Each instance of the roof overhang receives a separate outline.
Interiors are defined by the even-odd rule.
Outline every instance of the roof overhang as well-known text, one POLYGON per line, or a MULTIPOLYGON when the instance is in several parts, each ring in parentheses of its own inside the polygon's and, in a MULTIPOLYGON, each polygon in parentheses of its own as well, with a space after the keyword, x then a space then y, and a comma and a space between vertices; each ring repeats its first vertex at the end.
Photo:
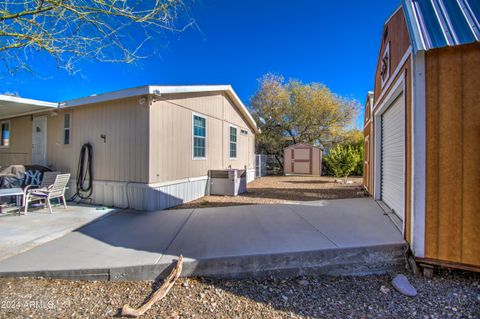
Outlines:
POLYGON ((28 99, 6 95, 0 95, 0 119, 5 119, 42 112, 48 111, 54 109, 58 108, 58 103, 54 103, 28 99))
POLYGON ((407 25, 414 54, 420 51, 426 51, 437 48, 480 42, 480 6, 475 2, 479 0, 459 0, 455 1, 447 0, 402 0, 407 25))
POLYGON ((127 89, 95 95, 67 101, 60 103, 60 108, 66 108, 109 101, 144 95, 155 95, 160 96, 166 94, 183 94, 209 92, 224 92, 235 104, 250 126, 256 133, 260 132, 251 114, 230 85, 187 85, 183 86, 144 86, 127 89))

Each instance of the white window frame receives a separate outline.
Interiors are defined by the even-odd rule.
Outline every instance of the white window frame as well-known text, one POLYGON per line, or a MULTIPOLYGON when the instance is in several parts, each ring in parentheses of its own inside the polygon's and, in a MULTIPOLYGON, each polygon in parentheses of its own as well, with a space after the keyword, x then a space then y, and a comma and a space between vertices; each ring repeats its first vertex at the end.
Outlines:
POLYGON ((72 129, 71 131, 72 125, 72 113, 70 112, 65 112, 63 116, 63 129, 62 144, 65 146, 70 146, 72 141, 72 129), (65 143, 65 131, 68 130, 69 132, 69 144, 65 143), (69 126, 67 129, 65 126, 65 117, 68 113, 69 119, 69 126))
POLYGON ((229 124, 228 135, 228 156, 230 160, 236 160, 238 157, 238 147, 239 135, 238 133, 239 129, 237 126, 229 124), (236 131, 235 151, 236 156, 235 157, 231 157, 231 145, 232 141, 231 140, 231 136, 230 132, 231 128, 234 128, 236 131))
POLYGON ((0 130, 1 130, 1 126, 3 126, 3 124, 7 123, 9 128, 9 141, 8 145, 1 145, 1 144, 3 137, 1 136, 2 132, 0 131, 0 148, 9 148, 11 144, 11 121, 9 120, 3 120, 5 121, 0 121, 0 130))
POLYGON ((207 156, 207 125, 208 127, 207 121, 207 117, 201 114, 196 113, 192 113, 192 123, 191 127, 192 131, 191 133, 192 137, 192 159, 195 160, 206 160, 207 156), (194 125, 195 127, 195 116, 198 117, 205 119, 205 138, 204 136, 205 142, 205 156, 203 157, 196 157, 195 154, 194 150, 195 146, 194 142, 195 138, 194 125))

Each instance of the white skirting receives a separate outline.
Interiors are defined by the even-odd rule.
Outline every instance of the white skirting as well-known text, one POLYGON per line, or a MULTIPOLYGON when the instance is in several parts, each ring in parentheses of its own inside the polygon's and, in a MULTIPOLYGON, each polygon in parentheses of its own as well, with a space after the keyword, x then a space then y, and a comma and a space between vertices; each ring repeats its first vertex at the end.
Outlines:
POLYGON ((247 184, 254 180, 255 178, 255 169, 250 169, 252 170, 247 170, 247 184))
MULTIPOLYGON (((93 185, 92 204, 121 208, 130 208, 138 210, 148 210, 146 211, 160 210, 179 205, 199 198, 207 194, 208 178, 207 176, 198 177, 160 183, 150 184, 131 182, 126 182, 104 181, 94 180, 93 185)), ((71 179, 67 193, 68 198, 72 197, 76 190, 76 179, 71 179)), ((255 179, 255 169, 247 170, 247 184, 255 179)))
MULTIPOLYGON (((120 208, 130 208, 138 210, 146 210, 151 211, 164 209, 194 200, 206 195, 207 179, 206 175, 205 177, 192 178, 164 183, 150 184, 128 182, 98 181, 94 180, 93 185, 93 193, 91 197, 93 204, 117 207, 120 208)), ((72 179, 69 184, 68 196, 69 198, 76 192, 76 180, 72 179)))

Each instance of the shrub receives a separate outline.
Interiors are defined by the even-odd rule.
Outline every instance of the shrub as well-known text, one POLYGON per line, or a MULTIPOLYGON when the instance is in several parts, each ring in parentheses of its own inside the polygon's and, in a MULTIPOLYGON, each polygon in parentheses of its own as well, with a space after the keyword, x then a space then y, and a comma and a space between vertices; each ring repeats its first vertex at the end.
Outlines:
POLYGON ((361 161, 361 157, 358 150, 353 146, 349 145, 343 146, 338 144, 335 148, 331 149, 329 155, 325 157, 325 164, 327 171, 331 171, 335 177, 348 179, 347 178, 352 172, 354 172, 358 165, 361 161))
POLYGON ((364 143, 362 138, 362 141, 359 142, 353 145, 354 150, 357 154, 359 159, 355 168, 352 174, 356 176, 363 176, 364 158, 364 143))

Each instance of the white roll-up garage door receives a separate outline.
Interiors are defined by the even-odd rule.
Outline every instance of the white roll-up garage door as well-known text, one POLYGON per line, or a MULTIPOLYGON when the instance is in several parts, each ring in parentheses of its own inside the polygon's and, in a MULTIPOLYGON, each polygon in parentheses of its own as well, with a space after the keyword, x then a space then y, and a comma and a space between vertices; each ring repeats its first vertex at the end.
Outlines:
POLYGON ((404 176, 405 144, 404 115, 403 94, 394 101, 382 116, 381 122, 382 124, 382 163, 381 161, 382 175, 381 187, 382 195, 382 201, 387 205, 403 220, 405 215, 404 202, 405 176, 404 176))

